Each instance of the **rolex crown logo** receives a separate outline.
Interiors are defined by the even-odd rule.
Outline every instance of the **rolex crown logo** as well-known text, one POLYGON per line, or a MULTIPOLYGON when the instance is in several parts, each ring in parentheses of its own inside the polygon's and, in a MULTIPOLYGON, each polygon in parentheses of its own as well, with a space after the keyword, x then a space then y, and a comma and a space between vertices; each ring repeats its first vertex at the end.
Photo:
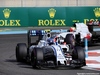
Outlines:
POLYGON ((97 18, 100 17, 100 8, 95 8, 94 11, 95 15, 97 18))
POLYGON ((5 18, 9 18, 11 10, 6 8, 6 9, 3 10, 4 16, 5 18))
POLYGON ((52 8, 48 10, 50 18, 54 18, 56 11, 56 10, 52 8))

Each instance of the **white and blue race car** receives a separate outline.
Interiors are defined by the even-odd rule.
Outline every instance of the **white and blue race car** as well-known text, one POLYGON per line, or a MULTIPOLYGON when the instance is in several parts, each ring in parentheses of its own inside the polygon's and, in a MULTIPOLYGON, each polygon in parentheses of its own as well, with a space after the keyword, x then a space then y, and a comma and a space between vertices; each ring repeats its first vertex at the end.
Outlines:
POLYGON ((60 34, 64 33, 63 32, 59 33, 54 33, 54 30, 53 33, 52 31, 53 35, 50 33, 46 32, 43 30, 29 30, 28 32, 27 39, 28 37, 28 42, 27 46, 26 43, 18 43, 16 47, 16 58, 18 62, 25 61, 31 62, 32 67, 34 68, 49 67, 53 67, 66 66, 70 66, 76 68, 80 68, 86 65, 85 56, 85 52, 84 48, 83 48, 79 46, 75 45, 75 40, 73 34, 67 34, 66 37, 68 39, 63 38, 60 34), (38 40, 37 41, 33 43, 33 42, 31 41, 36 39, 31 39, 31 37, 38 36, 38 40), (67 42, 65 41, 68 40, 67 42))

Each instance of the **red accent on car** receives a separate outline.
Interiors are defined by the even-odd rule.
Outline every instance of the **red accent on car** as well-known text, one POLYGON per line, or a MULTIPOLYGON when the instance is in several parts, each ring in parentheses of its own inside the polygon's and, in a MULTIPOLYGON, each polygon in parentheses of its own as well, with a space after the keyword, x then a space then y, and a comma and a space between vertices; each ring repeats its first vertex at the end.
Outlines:
POLYGON ((84 38, 90 39, 91 38, 90 34, 86 34, 88 35, 84 38))

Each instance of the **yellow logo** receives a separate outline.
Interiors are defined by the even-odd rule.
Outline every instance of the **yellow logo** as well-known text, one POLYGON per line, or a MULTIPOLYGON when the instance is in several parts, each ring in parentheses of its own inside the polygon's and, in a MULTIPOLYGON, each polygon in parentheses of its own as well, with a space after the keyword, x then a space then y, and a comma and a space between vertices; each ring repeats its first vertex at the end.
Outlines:
POLYGON ((4 16, 5 18, 9 18, 11 10, 6 8, 6 9, 3 10, 4 16))
POLYGON ((97 18, 100 17, 100 8, 95 8, 94 11, 95 15, 97 18))
POLYGON ((54 18, 56 11, 54 8, 52 8, 48 10, 50 18, 54 18))
MULTIPOLYGON (((38 22, 38 26, 66 26, 65 19, 39 19, 38 22)), ((48 11, 50 18, 54 18, 56 13, 56 10, 54 8, 50 8, 48 11)), ((47 31, 49 31, 48 29, 47 31)))

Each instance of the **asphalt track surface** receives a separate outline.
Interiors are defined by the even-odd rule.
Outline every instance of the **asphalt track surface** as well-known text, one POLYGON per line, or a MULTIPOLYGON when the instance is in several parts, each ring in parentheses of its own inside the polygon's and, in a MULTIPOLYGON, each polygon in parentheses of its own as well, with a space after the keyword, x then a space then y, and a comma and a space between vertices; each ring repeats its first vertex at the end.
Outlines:
MULTIPOLYGON (((37 70, 39 69, 33 69, 31 65, 26 63, 17 62, 15 56, 15 48, 17 43, 27 43, 27 35, 25 34, 14 34, 12 35, 0 35, 0 75, 95 75, 97 74, 93 74, 95 73, 99 73, 99 74, 96 75, 99 75, 100 75, 100 74, 100 71, 97 71, 85 69, 80 69, 64 68, 63 67, 56 69, 48 68, 37 70), (81 74, 84 73, 86 74, 81 74)), ((97 49, 99 48, 100 50, 100 45, 96 46, 92 46, 88 48, 90 49, 97 49)))

